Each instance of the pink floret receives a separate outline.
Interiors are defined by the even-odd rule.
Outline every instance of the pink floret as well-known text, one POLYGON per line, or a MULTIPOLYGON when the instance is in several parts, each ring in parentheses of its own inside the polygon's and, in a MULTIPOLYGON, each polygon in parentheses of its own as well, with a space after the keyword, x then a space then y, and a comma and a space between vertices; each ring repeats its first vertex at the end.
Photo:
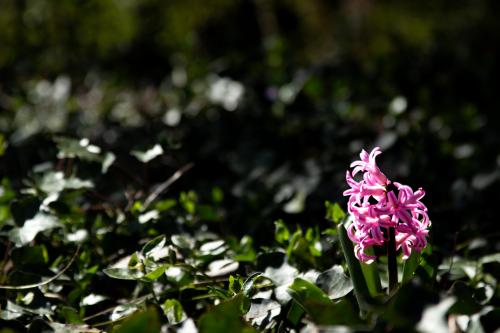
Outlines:
POLYGON ((348 205, 348 211, 353 218, 353 222, 348 228, 348 235, 355 244, 355 255, 361 262, 372 263, 377 258, 366 253, 367 248, 384 245, 387 240, 385 230, 391 227, 395 229, 397 250, 402 249, 403 259, 407 259, 413 251, 421 252, 427 244, 426 240, 430 223, 426 206, 420 201, 425 194, 421 187, 415 192, 409 186, 390 181, 381 171, 376 163, 376 157, 381 154, 380 148, 376 147, 369 154, 363 149, 360 154, 360 160, 351 163, 352 172, 346 171, 346 180, 349 187, 342 195, 349 196, 348 205), (359 181, 353 179, 360 171, 363 175, 359 181))

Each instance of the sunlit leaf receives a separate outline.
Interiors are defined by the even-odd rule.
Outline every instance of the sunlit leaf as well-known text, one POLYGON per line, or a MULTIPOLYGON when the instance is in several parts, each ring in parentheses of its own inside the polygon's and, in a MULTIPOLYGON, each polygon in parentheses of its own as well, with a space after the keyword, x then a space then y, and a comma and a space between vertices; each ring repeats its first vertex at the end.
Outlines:
POLYGON ((9 233, 9 238, 18 246, 22 246, 27 244, 35 238, 38 233, 48 230, 63 226, 55 217, 44 213, 39 213, 31 219, 27 220, 21 228, 16 228, 12 229, 9 233))
POLYGON ((81 159, 92 161, 97 161, 101 160, 100 154, 101 150, 98 146, 92 145, 88 139, 84 138, 80 140, 70 139, 71 138, 56 137, 54 140, 57 144, 59 151, 57 156, 59 159, 68 158, 73 158, 77 157, 81 159))
POLYGON ((141 251, 142 255, 146 257, 151 257, 155 260, 157 260, 163 257, 164 257, 165 248, 166 242, 166 237, 164 236, 158 236, 144 245, 141 251))
POLYGON ((108 169, 109 169, 116 159, 116 157, 113 153, 109 152, 107 153, 106 153, 102 162, 101 174, 102 173, 107 173, 108 169))
POLYGON ((345 212, 342 209, 338 203, 332 203, 328 201, 325 202, 326 212, 326 218, 332 221, 337 224, 338 223, 346 216, 345 212))
POLYGON ((243 318, 248 321, 255 325, 259 326, 263 324, 264 321, 269 321, 278 316, 281 312, 282 307, 279 303, 273 300, 265 299, 253 299, 251 302, 250 308, 243 318))
POLYGON ((420 262, 420 253, 413 251, 410 256, 404 263, 403 274, 402 279, 402 283, 405 283, 411 279, 420 262))
POLYGON ((131 151, 131 155, 135 157, 140 161, 144 163, 147 163, 157 157, 163 154, 164 152, 162 146, 158 144, 156 144, 151 148, 145 151, 141 151, 135 150, 131 151))
POLYGON ((220 260, 216 260, 210 263, 208 267, 208 271, 204 272, 207 276, 212 277, 223 276, 228 274, 237 270, 239 266, 239 263, 233 260, 229 259, 222 259, 220 260))
POLYGON ((176 324, 181 322, 188 318, 187 317, 180 302, 178 300, 174 299, 168 299, 163 303, 162 308, 167 319, 170 324, 176 324))
POLYGON ((334 302, 317 286, 305 280, 298 278, 296 278, 288 290, 294 301, 298 303, 316 323, 326 325, 351 324, 355 324, 359 323, 359 319, 352 306, 349 302, 344 299, 336 302, 334 302))
POLYGON ((323 291, 327 293, 330 298, 335 299, 340 298, 348 294, 353 288, 350 278, 345 275, 343 268, 339 265, 336 265, 328 270, 321 273, 317 278, 316 283, 323 291))
POLYGON ((157 279, 161 276, 163 275, 166 270, 167 266, 163 265, 150 272, 144 276, 144 279, 148 281, 153 281, 157 279))
POLYGON ((139 306, 135 304, 122 304, 124 305, 120 305, 113 309, 113 311, 110 316, 110 320, 112 321, 116 321, 120 319, 130 315, 135 312, 139 310, 139 306))
POLYGON ((275 221, 275 238, 278 243, 283 244, 289 240, 290 234, 288 227, 287 227, 283 221, 284 220, 277 220, 279 221, 275 221))
POLYGON ((81 306, 91 306, 99 303, 107 299, 107 297, 102 295, 94 294, 89 294, 82 299, 80 303, 81 306))

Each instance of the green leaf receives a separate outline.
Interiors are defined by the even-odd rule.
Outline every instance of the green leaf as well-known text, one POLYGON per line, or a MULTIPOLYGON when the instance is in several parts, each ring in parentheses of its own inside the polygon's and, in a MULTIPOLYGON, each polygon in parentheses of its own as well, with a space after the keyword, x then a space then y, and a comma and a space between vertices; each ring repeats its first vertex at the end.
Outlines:
POLYGON ((487 255, 486 255, 480 258, 480 263, 483 264, 495 262, 500 263, 500 253, 495 253, 487 255))
POLYGON ((14 198, 10 203, 10 210, 15 223, 19 226, 22 226, 26 220, 32 219, 39 211, 40 206, 41 202, 38 197, 28 196, 24 196, 26 197, 14 198))
POLYGON ((257 332, 256 330, 242 319, 243 312, 242 308, 244 304, 245 298, 241 293, 235 297, 227 301, 225 301, 210 309, 199 318, 199 333, 217 333, 221 332, 242 333, 250 333, 257 332))
POLYGON ((354 324, 360 322, 350 303, 344 299, 334 303, 319 287, 307 281, 300 278, 296 278, 288 290, 294 301, 296 301, 307 313, 312 319, 316 323, 324 325, 331 325, 354 324))
POLYGON ((46 247, 42 244, 43 245, 39 245, 28 247, 24 247, 14 250, 12 254, 12 259, 17 265, 24 266, 30 266, 43 265, 47 264, 49 259, 48 254, 46 247))
POLYGON ((213 207, 209 205, 198 205, 196 208, 197 213, 200 219, 204 221, 218 221, 220 220, 220 216, 218 214, 217 210, 213 207))
POLYGON ((112 331, 114 333, 136 333, 140 332, 143 333, 160 333, 160 325, 157 312, 154 308, 149 308, 147 311, 136 313, 129 317, 125 321, 112 331))
POLYGON ((56 171, 58 172, 50 172, 46 173, 43 177, 37 184, 40 190, 48 194, 56 194, 61 192, 65 190, 75 190, 92 188, 94 186, 92 182, 88 180, 82 180, 78 178, 73 176, 65 179, 64 172, 56 171))
POLYGON ((73 139, 61 137, 57 137, 53 140, 57 143, 57 146, 59 151, 57 156, 59 159, 68 158, 73 158, 77 157, 83 160, 94 161, 100 161, 102 156, 99 156, 101 149, 95 145, 91 145, 88 139, 84 138, 80 140, 73 139))
POLYGON ((212 201, 217 204, 222 202, 224 199, 224 194, 221 188, 219 187, 213 187, 212 190, 212 201))
POLYGON ((181 192, 179 199, 179 201, 186 212, 191 213, 189 214, 194 214, 196 210, 196 206, 198 199, 196 193, 192 191, 188 191, 190 192, 181 192))
POLYGON ((146 243, 143 247, 141 251, 142 255, 147 258, 149 257, 155 259, 153 260, 157 260, 163 257, 166 251, 165 247, 166 243, 166 238, 163 234, 146 243))
POLYGON ((293 299, 302 305, 307 300, 311 300, 319 304, 328 305, 332 304, 332 302, 326 293, 317 286, 306 280, 299 278, 295 278, 292 284, 288 287, 288 291, 291 295, 293 299))
POLYGON ((268 322, 279 315, 281 312, 281 304, 273 300, 269 299, 257 298, 259 299, 252 299, 249 311, 245 314, 244 318, 248 321, 255 325, 259 326, 264 323, 268 322))
POLYGON ((242 286, 242 289, 243 293, 246 297, 250 297, 252 292, 254 288, 255 282, 263 277, 262 273, 257 272, 252 274, 245 280, 245 281, 242 286))
POLYGON ((89 294, 82 299, 80 303, 80 306, 91 306, 99 303, 103 301, 108 299, 108 297, 102 295, 96 294, 89 294))
POLYGON ((0 311, 0 319, 10 320, 18 318, 24 315, 28 315, 49 316, 53 314, 53 313, 50 309, 46 308, 30 308, 21 306, 14 303, 7 299, 7 305, 5 309, 0 311))
POLYGON ((352 291, 353 287, 352 283, 349 277, 345 276, 344 270, 341 265, 336 265, 331 268, 323 272, 318 276, 316 280, 316 284, 331 298, 335 299, 340 298, 346 295, 352 291))
POLYGON ((173 245, 182 250, 190 250, 194 247, 195 241, 187 234, 179 234, 175 235, 171 235, 171 241, 173 245))
POLYGON ((117 306, 113 311, 110 317, 111 321, 117 321, 125 317, 129 316, 140 309, 138 304, 128 303, 130 304, 125 304, 117 306))
POLYGON ((151 272, 150 272, 144 276, 143 280, 149 281, 153 281, 157 279, 161 276, 163 275, 166 270, 167 266, 166 265, 162 265, 160 266, 151 272))
POLYGON ((241 291, 243 286, 243 282, 241 278, 238 276, 229 275, 229 282, 228 289, 231 293, 236 294, 237 294, 241 291))
MULTIPOLYGON (((438 260, 435 255, 433 255, 432 251, 432 247, 428 244, 421 254, 420 264, 417 269, 422 270, 425 274, 426 279, 431 281, 435 280, 437 273, 438 269, 438 260)), ((468 268, 473 268, 475 269, 476 265, 467 261, 463 261, 463 266, 460 264, 457 265, 453 264, 454 269, 457 268, 457 270, 463 273, 471 270, 468 268)), ((439 267, 441 270, 441 265, 439 267)))
POLYGON ((304 314, 305 312, 303 308, 299 303, 292 299, 291 304, 286 317, 288 321, 289 321, 295 326, 297 325, 304 314))
POLYGON ((358 259, 354 256, 354 249, 352 243, 347 234, 347 232, 343 224, 339 224, 337 228, 342 249, 349 271, 353 284, 355 295, 357 299, 360 310, 365 311, 369 310, 369 305, 371 300, 369 291, 358 259))
POLYGON ((111 152, 107 152, 104 157, 103 161, 102 162, 101 173, 105 174, 114 162, 116 159, 116 155, 111 152))
MULTIPOLYGON (((377 296, 382 294, 382 288, 379 274, 377 265, 376 261, 370 264, 360 262, 360 264, 367 286, 371 296, 377 296)), ((369 255, 374 255, 374 250, 372 246, 364 250, 369 255)))
POLYGON ((154 208, 156 210, 160 212, 164 212, 169 210, 177 205, 177 201, 173 199, 164 199, 166 200, 162 200, 155 203, 154 208))
POLYGON ((290 233, 288 228, 285 224, 283 220, 282 221, 281 219, 274 222, 275 226, 275 237, 276 241, 280 244, 284 244, 288 241, 290 237, 290 233))
POLYGON ((10 240, 14 242, 18 247, 25 245, 29 243, 35 238, 38 233, 48 230, 63 226, 54 216, 49 215, 45 213, 37 213, 34 217, 30 219, 25 221, 24 225, 20 228, 17 227, 9 231, 9 236, 10 240))
POLYGON ((126 280, 138 280, 144 277, 144 273, 138 270, 134 270, 126 268, 107 268, 109 269, 104 269, 103 272, 107 275, 112 278, 126 280))
POLYGON ((156 144, 151 148, 145 151, 141 151, 135 150, 131 151, 131 155, 132 155, 137 158, 137 159, 143 163, 147 163, 157 157, 163 154, 164 152, 162 146, 158 144, 156 144))
POLYGON ((221 239, 217 240, 206 242, 202 245, 199 247, 201 257, 202 256, 217 256, 222 254, 227 251, 227 247, 225 241, 221 239))
POLYGON ((448 311, 450 313, 464 315, 471 315, 476 313, 480 311, 483 307, 475 300, 474 295, 474 289, 465 283, 461 281, 455 282, 450 290, 450 294, 454 295, 456 297, 456 301, 454 303, 448 311))
POLYGON ((256 257, 256 253, 253 247, 253 239, 249 236, 243 236, 239 242, 239 246, 235 249, 236 253, 233 258, 235 261, 242 262, 252 262, 254 261, 256 257))
POLYGON ((405 283, 409 281, 413 276, 420 262, 420 253, 413 251, 410 256, 404 263, 402 279, 402 283, 405 283))
POLYGON ((64 318, 64 322, 68 324, 83 324, 84 322, 78 313, 74 308, 66 306, 62 306, 59 310, 59 313, 62 318, 64 318))
POLYGON ((300 189, 296 191, 296 192, 292 199, 285 204, 283 208, 283 209, 286 213, 293 214, 297 214, 303 212, 305 205, 307 196, 307 192, 304 190, 300 189))
POLYGON ((207 276, 212 277, 216 277, 226 275, 233 272, 237 270, 239 266, 239 263, 231 259, 219 259, 221 260, 216 260, 210 263, 208 267, 208 269, 205 273, 207 276))
POLYGON ((180 302, 174 299, 167 299, 161 307, 170 325, 171 324, 176 324, 181 322, 188 318, 187 317, 180 302))
POLYGON ((338 203, 332 203, 328 201, 325 202, 326 212, 326 217, 327 219, 332 221, 337 224, 343 220, 345 218, 346 214, 338 203))

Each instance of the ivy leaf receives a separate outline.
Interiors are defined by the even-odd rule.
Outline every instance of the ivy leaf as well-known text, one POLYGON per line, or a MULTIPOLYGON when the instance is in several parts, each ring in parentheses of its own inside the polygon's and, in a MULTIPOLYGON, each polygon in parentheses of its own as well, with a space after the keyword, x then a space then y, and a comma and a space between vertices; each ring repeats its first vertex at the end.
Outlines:
POLYGON ((115 308, 110 316, 110 320, 112 321, 116 321, 120 319, 128 316, 139 310, 139 306, 136 304, 123 304, 115 308))
POLYGON ((344 270, 341 265, 336 265, 331 268, 321 273, 317 278, 316 283, 323 291, 327 293, 329 297, 335 299, 340 298, 346 295, 352 291, 353 287, 352 283, 349 277, 345 276, 344 270))
POLYGON ((280 244, 284 244, 289 240, 290 234, 288 227, 284 223, 281 219, 274 222, 275 226, 275 237, 276 241, 280 244))
POLYGON ((163 275, 166 270, 166 265, 162 265, 150 272, 144 276, 144 280, 149 281, 147 282, 153 281, 157 279, 161 276, 163 275))
POLYGON ((175 299, 167 299, 161 307, 167 319, 170 324, 177 324, 187 319, 187 317, 180 302, 175 299))
POLYGON ((10 320, 18 318, 24 315, 28 315, 49 316, 54 313, 52 311, 46 308, 40 308, 34 309, 20 306, 14 303, 7 299, 7 305, 5 310, 0 311, 0 318, 6 320, 10 320))
POLYGON ((78 313, 74 308, 67 306, 61 306, 59 310, 59 315, 64 318, 65 323, 72 324, 84 324, 83 320, 82 319, 78 313))
POLYGON ((336 325, 355 324, 359 323, 359 319, 352 306, 347 300, 343 299, 335 303, 317 286, 307 281, 300 278, 296 278, 288 290, 294 300, 305 310, 315 323, 326 325, 336 325))
POLYGON ((210 263, 208 267, 208 271, 205 274, 210 277, 214 277, 223 276, 228 274, 237 270, 239 266, 239 262, 229 259, 223 259, 219 260, 216 260, 210 263))
POLYGON ((313 301, 318 304, 329 305, 333 304, 328 296, 319 287, 315 285, 310 282, 300 278, 295 278, 294 282, 289 286, 289 292, 294 300, 303 305, 305 301, 313 301))
POLYGON ((259 326, 263 324, 266 320, 269 321, 278 316, 281 312, 281 304, 273 300, 267 299, 259 298, 252 300, 249 311, 245 314, 244 318, 248 321, 255 325, 259 326))
POLYGON ((338 203, 332 203, 328 201, 325 202, 326 212, 326 217, 327 219, 332 221, 336 224, 337 224, 343 220, 341 219, 344 219, 346 215, 345 213, 338 203))
POLYGON ((143 247, 141 251, 142 255, 147 258, 149 257, 154 259, 152 260, 157 260, 164 257, 164 256, 168 255, 168 249, 165 248, 166 241, 166 237, 162 235, 161 235, 146 243, 143 247))
POLYGON ((133 315, 128 318, 121 324, 111 332, 115 333, 135 333, 139 332, 144 333, 160 333, 160 325, 157 312, 154 308, 149 308, 148 310, 143 312, 139 312, 133 315))
POLYGON ((245 299, 243 295, 239 293, 239 295, 212 308, 200 317, 199 324, 199 333, 216 333, 220 332, 243 333, 252 333, 257 331, 242 319, 243 312, 242 309, 243 303, 245 299))
POLYGON ((164 152, 162 146, 158 144, 156 144, 151 148, 145 151, 141 151, 135 150, 131 151, 131 155, 132 155, 137 158, 137 159, 143 163, 147 163, 157 157, 163 154, 164 152))
POLYGON ((39 266, 47 264, 49 259, 48 253, 46 248, 44 244, 40 245, 19 248, 13 251, 11 258, 14 262, 21 267, 28 267, 39 266))
POLYGON ((107 299, 107 297, 102 295, 96 294, 89 294, 82 299, 80 303, 80 306, 91 306, 99 303, 107 299))
POLYGON ((95 145, 91 145, 89 140, 86 138, 79 140, 61 137, 54 138, 54 140, 57 144, 59 151, 57 156, 59 159, 68 158, 73 158, 77 157, 83 160, 94 161, 100 161, 101 159, 100 153, 101 149, 95 145))
POLYGON ((59 171, 57 172, 50 172, 46 173, 38 184, 40 190, 48 194, 56 194, 61 192, 67 189, 71 190, 75 190, 93 188, 93 183, 88 180, 82 180, 76 177, 65 178, 64 173, 59 171))
POLYGON ((23 227, 19 228, 16 227, 9 232, 9 238, 19 247, 27 244, 33 240, 39 232, 41 232, 63 226, 55 217, 44 213, 38 213, 31 219, 25 221, 23 227))
POLYGON ((105 174, 116 159, 116 155, 111 152, 107 152, 104 157, 103 161, 102 162, 101 173, 105 174))

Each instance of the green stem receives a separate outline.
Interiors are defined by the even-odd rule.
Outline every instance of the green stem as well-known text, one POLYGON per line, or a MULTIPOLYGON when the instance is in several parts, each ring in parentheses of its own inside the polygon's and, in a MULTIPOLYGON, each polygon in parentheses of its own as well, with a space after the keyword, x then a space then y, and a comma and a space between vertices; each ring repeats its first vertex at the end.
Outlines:
POLYGON ((388 268, 389 284, 388 292, 391 293, 396 289, 398 281, 397 262, 396 250, 395 233, 395 228, 388 228, 388 233, 389 239, 387 245, 388 268))

